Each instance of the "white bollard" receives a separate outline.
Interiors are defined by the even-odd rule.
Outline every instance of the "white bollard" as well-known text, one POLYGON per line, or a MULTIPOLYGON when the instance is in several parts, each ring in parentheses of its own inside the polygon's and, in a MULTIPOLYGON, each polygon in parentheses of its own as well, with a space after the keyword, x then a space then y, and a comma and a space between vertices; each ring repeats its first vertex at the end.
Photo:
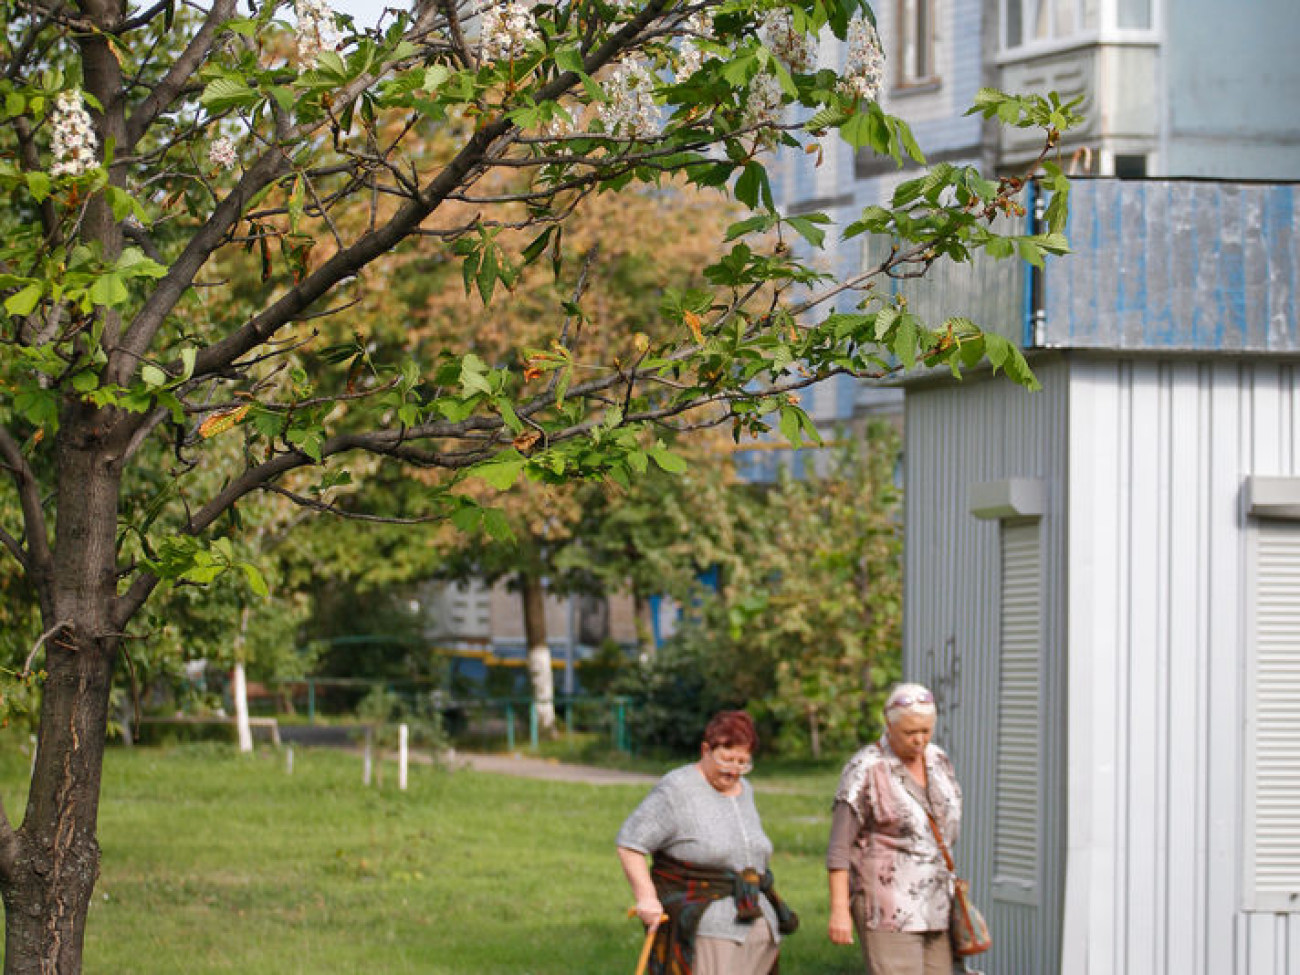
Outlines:
POLYGON ((363 762, 363 784, 368 787, 371 783, 372 778, 373 750, 373 729, 367 726, 365 734, 364 759, 363 762))
POLYGON ((399 726, 399 790, 405 791, 407 787, 408 769, 408 748, 409 730, 407 724, 403 723, 399 726))
POLYGON ((292 743, 289 743, 286 750, 286 770, 288 775, 292 775, 294 770, 294 748, 292 743))

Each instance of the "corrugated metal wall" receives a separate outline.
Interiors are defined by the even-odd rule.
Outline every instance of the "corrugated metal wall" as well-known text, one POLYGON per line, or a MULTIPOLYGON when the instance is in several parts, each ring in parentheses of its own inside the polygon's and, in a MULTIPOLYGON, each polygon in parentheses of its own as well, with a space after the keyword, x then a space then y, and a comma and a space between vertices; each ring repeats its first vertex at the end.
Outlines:
POLYGON ((1095 349, 1290 352, 1300 350, 1296 298, 1300 288, 1300 201, 1295 184, 1263 184, 1161 180, 1078 179, 1072 186, 1068 232, 1072 255, 1047 261, 1045 346, 1095 349))
POLYGON ((1095 975, 1295 975, 1300 972, 1300 915, 1243 912, 1244 669, 1248 652, 1246 562, 1251 521, 1243 514, 1243 481, 1248 474, 1300 476, 1300 366, 1257 361, 1123 361, 1073 358, 1070 363, 1069 666, 1070 865, 1065 907, 1063 973, 1095 975))
POLYGON ((967 797, 966 824, 957 857, 994 929, 995 947, 979 966, 994 975, 1300 975, 1300 914, 1243 911, 1244 670, 1248 645, 1246 591, 1249 521, 1244 513, 1243 484, 1248 475, 1300 476, 1300 365, 1246 360, 1127 360, 1073 353, 1037 368, 1046 389, 1031 396, 1004 382, 911 387, 907 398, 905 671, 933 685, 941 698, 940 741, 954 757, 967 797), (1043 479, 1048 491, 1043 519, 1042 855, 1037 906, 1000 903, 991 893, 997 704, 998 525, 969 515, 968 484, 1016 477, 1043 479))
POLYGON ((1063 614, 1065 441, 1067 365, 1059 360, 1036 366, 1044 391, 1031 394, 1003 379, 967 381, 959 386, 910 387, 906 402, 906 540, 905 673, 930 685, 941 699, 937 739, 953 756, 966 798, 962 838, 957 851, 959 870, 971 879, 975 896, 994 932, 995 946, 977 965, 989 975, 1034 975, 1055 971, 1059 954, 1060 909, 1064 861, 1064 724, 1054 719, 1063 713, 1063 614), (1000 547, 998 522, 975 519, 968 509, 967 484, 1007 478, 1041 478, 1047 487, 1047 509, 1042 520, 1044 587, 1042 710, 1040 868, 1035 906, 996 901, 992 896, 997 729, 1000 547))

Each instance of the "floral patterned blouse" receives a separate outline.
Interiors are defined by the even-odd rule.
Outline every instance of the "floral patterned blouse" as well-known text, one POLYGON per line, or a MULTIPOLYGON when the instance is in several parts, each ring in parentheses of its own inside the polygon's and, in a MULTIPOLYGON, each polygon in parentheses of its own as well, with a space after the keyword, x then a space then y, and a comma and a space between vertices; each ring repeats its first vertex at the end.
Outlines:
POLYGON ((851 891, 863 899, 867 930, 910 932, 948 930, 953 879, 927 820, 927 810, 934 815, 951 853, 958 838, 962 805, 961 791, 950 759, 937 745, 928 744, 925 755, 928 785, 924 788, 912 777, 884 737, 860 750, 844 766, 834 804, 831 848, 827 858, 828 870, 849 869, 851 891))

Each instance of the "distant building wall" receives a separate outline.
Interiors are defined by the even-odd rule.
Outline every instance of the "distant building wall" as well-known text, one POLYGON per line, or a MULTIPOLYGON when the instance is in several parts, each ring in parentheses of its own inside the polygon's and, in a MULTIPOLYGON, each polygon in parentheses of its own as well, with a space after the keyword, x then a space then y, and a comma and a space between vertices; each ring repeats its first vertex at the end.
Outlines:
POLYGON ((1300 4, 1292 0, 1256 0, 1231 9, 1211 0, 1171 0, 1165 20, 1166 97, 1168 101, 1168 159, 1163 173, 1174 176, 1208 176, 1273 179, 1300 179, 1300 61, 1295 50, 1300 33, 1300 4))

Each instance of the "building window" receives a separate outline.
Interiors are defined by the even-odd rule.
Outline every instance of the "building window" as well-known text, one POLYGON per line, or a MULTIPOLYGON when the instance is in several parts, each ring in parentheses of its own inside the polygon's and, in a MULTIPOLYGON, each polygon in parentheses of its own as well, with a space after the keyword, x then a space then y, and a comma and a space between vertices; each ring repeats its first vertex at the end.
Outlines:
POLYGON ((1247 711, 1246 895, 1249 909, 1272 912, 1300 912, 1300 845, 1296 839, 1296 810, 1300 808, 1300 700, 1300 601, 1296 597, 1296 584, 1300 577, 1300 521, 1262 518, 1257 523, 1251 585, 1251 646, 1253 654, 1247 711))
POLYGON ((900 50, 898 60, 900 67, 899 83, 903 87, 931 83, 938 79, 934 59, 934 0, 899 0, 898 5, 900 50))
POLYGON ((1004 47, 1009 49, 1070 38, 1081 32, 1084 21, 1084 0, 1001 0, 1004 47))
POLYGON ((993 892, 1000 899, 1032 904, 1036 902, 1039 854, 1040 730, 1041 615, 1042 608, 1040 520, 1001 520, 1000 525, 1001 570, 998 723, 997 745, 993 892))
POLYGON ((1122 29, 1147 30, 1152 27, 1152 5, 1151 0, 1119 0, 1117 14, 1118 27, 1122 29))

